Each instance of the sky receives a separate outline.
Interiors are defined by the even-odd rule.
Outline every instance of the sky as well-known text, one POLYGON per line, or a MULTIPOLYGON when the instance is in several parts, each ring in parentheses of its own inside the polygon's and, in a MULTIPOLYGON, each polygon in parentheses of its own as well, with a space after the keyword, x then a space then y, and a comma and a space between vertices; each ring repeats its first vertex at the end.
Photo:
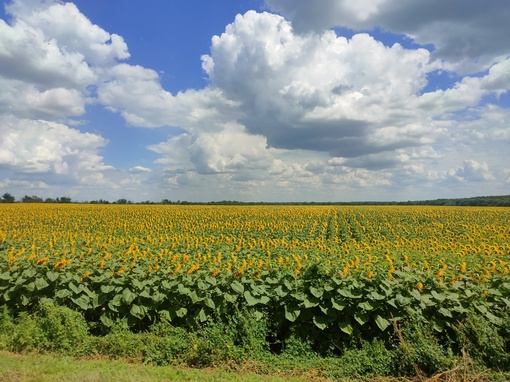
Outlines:
POLYGON ((183 1, 79 0, 72 2, 52 0, 14 0, 2 2, 0 9, 0 196, 8 192, 19 200, 26 195, 47 198, 66 196, 76 201, 129 199, 133 202, 171 200, 202 202, 225 200, 279 202, 400 201, 510 194, 510 2, 506 0, 417 0, 405 2, 398 0, 191 0, 183 1))

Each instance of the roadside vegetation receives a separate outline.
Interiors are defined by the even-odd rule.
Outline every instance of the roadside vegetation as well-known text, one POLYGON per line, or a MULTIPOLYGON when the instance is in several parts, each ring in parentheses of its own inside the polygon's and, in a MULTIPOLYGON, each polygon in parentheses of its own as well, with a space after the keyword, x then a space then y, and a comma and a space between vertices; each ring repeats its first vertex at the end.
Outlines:
POLYGON ((2 308, 0 323, 0 349, 12 353, 0 353, 0 380, 20 381, 81 380, 138 380, 144 381, 167 380, 272 380, 301 381, 324 380, 371 380, 377 377, 381 380, 460 381, 505 381, 510 380, 509 327, 499 328, 489 323, 481 316, 473 315, 456 325, 449 335, 438 335, 434 328, 417 322, 409 322, 395 329, 390 344, 375 338, 371 340, 352 339, 349 347, 344 349, 340 356, 327 356, 316 349, 318 342, 329 342, 325 339, 313 341, 297 334, 289 337, 277 352, 271 349, 267 331, 269 323, 255 319, 247 312, 239 312, 228 326, 222 323, 211 323, 193 331, 174 327, 168 323, 157 323, 144 332, 134 333, 120 325, 114 325, 108 334, 100 336, 90 334, 89 324, 79 312, 43 300, 34 312, 13 317, 6 308, 2 308))

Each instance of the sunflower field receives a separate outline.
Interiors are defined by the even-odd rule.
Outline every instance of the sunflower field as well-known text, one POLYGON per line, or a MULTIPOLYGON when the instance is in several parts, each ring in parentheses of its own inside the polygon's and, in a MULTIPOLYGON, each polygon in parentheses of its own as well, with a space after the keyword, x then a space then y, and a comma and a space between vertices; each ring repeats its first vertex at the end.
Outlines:
POLYGON ((0 204, 0 306, 6 306, 13 312, 29 312, 44 298, 78 311, 104 332, 117 321, 136 331, 143 330, 156 322, 165 321, 175 326, 198 327, 212 321, 225 320, 239 310, 250 312, 256 319, 270 322, 275 337, 298 331, 345 340, 354 337, 386 336, 399 323, 411 317, 430 324, 438 333, 447 330, 468 315, 476 313, 497 327, 508 325, 510 301, 510 208, 385 206, 260 206, 21 204, 0 204))

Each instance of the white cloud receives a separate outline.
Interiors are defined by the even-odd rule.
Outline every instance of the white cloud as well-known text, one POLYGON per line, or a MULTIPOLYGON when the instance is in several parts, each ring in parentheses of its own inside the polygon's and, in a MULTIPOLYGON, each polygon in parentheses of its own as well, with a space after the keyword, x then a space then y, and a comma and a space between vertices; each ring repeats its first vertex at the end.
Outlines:
POLYGON ((299 33, 312 30, 319 31, 337 26, 346 27, 355 30, 370 30, 377 28, 394 33, 407 35, 419 44, 432 44, 436 47, 432 59, 446 60, 452 68, 466 72, 474 72, 482 70, 508 56, 510 41, 500 37, 510 35, 510 25, 508 21, 509 3, 505 0, 496 0, 482 3, 476 0, 451 0, 447 2, 440 0, 422 0, 407 2, 396 0, 382 0, 362 2, 354 2, 347 0, 266 0, 266 4, 273 10, 278 11, 293 22, 293 26, 299 33))
POLYGON ((450 171, 449 175, 450 175, 461 181, 484 181, 493 180, 494 178, 491 173, 488 166, 486 162, 478 162, 474 160, 465 160, 462 167, 460 167, 454 170, 450 171))
POLYGON ((38 1, 16 0, 6 6, 6 10, 13 20, 9 24, 0 19, 0 84, 3 90, 0 96, 0 111, 33 118, 52 118, 83 114, 90 95, 90 88, 100 83, 105 68, 129 57, 127 46, 121 37, 107 32, 90 22, 77 8, 73 3, 64 3, 57 1, 38 1))
POLYGON ((0 21, 0 153, 1 187, 49 193, 68 190, 79 199, 120 198, 202 200, 383 200, 428 198, 450 192, 465 197, 473 185, 497 192, 508 186, 509 172, 506 160, 510 135, 510 111, 496 101, 510 89, 510 60, 500 53, 510 51, 503 39, 490 39, 508 28, 497 19, 489 28, 486 19, 496 11, 491 3, 477 14, 439 12, 444 6, 433 0, 430 4, 420 0, 413 5, 423 10, 421 15, 411 15, 412 6, 389 0, 351 2, 327 0, 320 3, 302 0, 266 2, 287 17, 251 11, 237 16, 221 35, 212 37, 210 53, 202 57, 202 66, 210 82, 205 88, 171 93, 163 87, 158 71, 123 61, 130 57, 127 46, 121 36, 109 33, 86 18, 74 4, 55 1, 17 0, 7 6, 10 22, 0 21), (126 171, 107 165, 102 153, 109 145, 92 122, 86 128, 97 133, 83 133, 84 126, 68 117, 87 116, 87 106, 92 104, 120 114, 130 126, 149 128, 179 127, 182 133, 146 147, 148 151, 159 156, 152 166, 142 159, 126 171), (349 40, 326 28, 338 24, 365 32, 377 26, 408 35, 419 43, 435 43, 437 50, 405 49, 400 45, 386 46, 367 33, 357 33, 349 40), (455 85, 428 92, 427 83, 437 70, 480 70, 485 72, 461 77, 455 85), (455 43, 465 51, 446 51, 455 43), (483 47, 476 33, 488 39, 483 47), (300 33, 313 28, 316 33, 300 33))
POLYGON ((84 172, 99 172, 112 169, 102 163, 102 157, 98 155, 98 151, 107 143, 102 137, 89 133, 83 133, 59 123, 37 120, 20 119, 13 116, 1 115, 0 120, 0 134, 3 138, 0 142, 0 166, 8 166, 23 174, 31 173, 40 174, 41 180, 44 179, 45 174, 49 176, 58 175, 80 179, 84 172))

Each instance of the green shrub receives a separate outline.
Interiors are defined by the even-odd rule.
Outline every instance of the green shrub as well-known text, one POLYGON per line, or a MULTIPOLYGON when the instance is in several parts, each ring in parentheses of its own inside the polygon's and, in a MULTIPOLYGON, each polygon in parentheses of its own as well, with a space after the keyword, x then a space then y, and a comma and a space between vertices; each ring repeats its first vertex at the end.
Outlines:
POLYGON ((4 305, 0 307, 0 350, 6 350, 9 346, 10 340, 15 329, 15 324, 13 319, 7 306, 4 305))
POLYGON ((68 355, 76 355, 88 335, 88 330, 86 322, 81 314, 68 308, 54 305, 51 300, 42 299, 36 311, 31 315, 26 312, 22 312, 15 321, 9 321, 8 314, 4 308, 2 322, 8 325, 2 331, 3 342, 6 349, 19 352, 26 351, 31 351, 46 352, 50 351, 57 352, 68 355), (10 333, 6 331, 10 329, 10 333))
POLYGON ((97 354, 115 359, 119 359, 142 360, 145 346, 144 336, 140 333, 134 334, 121 323, 115 323, 111 328, 110 333, 104 336, 90 336, 81 351, 85 354, 97 354))
POLYGON ((39 309, 36 315, 36 321, 45 338, 44 343, 44 350, 58 352, 68 355, 72 355, 77 353, 85 340, 88 336, 88 329, 87 324, 84 318, 80 313, 63 306, 56 306, 49 300, 42 300, 39 305, 39 309))
POLYGON ((46 339, 43 334, 41 329, 38 325, 36 319, 25 312, 21 312, 16 322, 16 325, 9 342, 8 346, 8 350, 16 352, 33 351, 40 351, 46 347, 45 343, 46 339))
POLYGON ((191 366, 206 367, 216 366, 234 361, 240 361, 243 357, 243 353, 242 348, 236 346, 232 335, 225 324, 219 323, 215 323, 207 326, 190 335, 190 346, 184 355, 186 363, 191 366))
POLYGON ((184 362, 183 358, 190 348, 190 336, 185 329, 174 327, 168 323, 164 322, 155 324, 151 327, 150 331, 146 336, 146 340, 143 358, 144 363, 147 363, 160 366, 184 362))
MULTIPOLYGON (((445 345, 441 345, 439 339, 440 337, 431 324, 426 324, 417 320, 409 320, 402 325, 400 335, 400 342, 397 349, 397 356, 400 360, 398 367, 397 372, 402 374, 413 375, 419 373, 423 373, 430 375, 448 370, 454 367, 459 358, 454 355, 450 347, 445 345)), ((443 336, 447 335, 444 332, 443 336)))
POLYGON ((342 376, 348 377, 355 376, 371 377, 378 376, 386 376, 391 374, 395 370, 397 359, 397 352, 386 349, 384 343, 379 340, 374 340, 370 342, 363 341, 360 349, 346 350, 339 360, 338 365, 341 371, 342 376))
MULTIPOLYGON (((510 370, 510 354, 508 353, 510 342, 508 335, 504 336, 499 332, 505 328, 500 329, 480 315, 473 315, 469 316, 466 320, 458 324, 456 332, 460 342, 466 350, 468 356, 476 362, 489 368, 493 368, 508 371, 510 370)), ((505 325, 510 325, 507 321, 505 325)))

